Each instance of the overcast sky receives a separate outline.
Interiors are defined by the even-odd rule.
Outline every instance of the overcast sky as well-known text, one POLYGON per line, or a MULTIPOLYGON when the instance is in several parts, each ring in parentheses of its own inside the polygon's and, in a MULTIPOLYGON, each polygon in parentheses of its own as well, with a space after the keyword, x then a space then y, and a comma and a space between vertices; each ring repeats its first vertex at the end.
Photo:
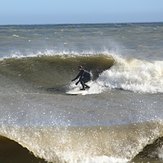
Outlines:
POLYGON ((0 0, 0 24, 54 24, 89 23, 107 23, 128 22, 163 22, 163 0, 0 0))

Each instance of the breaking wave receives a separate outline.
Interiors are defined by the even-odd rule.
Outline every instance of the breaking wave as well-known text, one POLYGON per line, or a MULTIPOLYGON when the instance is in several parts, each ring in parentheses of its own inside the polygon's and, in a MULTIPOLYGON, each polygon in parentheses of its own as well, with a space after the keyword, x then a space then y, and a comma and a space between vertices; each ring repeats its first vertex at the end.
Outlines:
MULTIPOLYGON (((95 163, 100 161, 102 163, 106 162, 119 163, 126 162, 130 161, 139 162, 150 160, 162 160, 163 150, 162 146, 163 144, 163 137, 162 122, 146 122, 134 124, 117 126, 105 127, 101 126, 93 127, 70 127, 66 128, 62 127, 58 128, 52 127, 17 127, 7 126, 1 125, 0 130, 0 134, 3 138, 1 137, 0 141, 0 145, 6 144, 6 146, 1 146, 1 152, 4 153, 7 148, 7 156, 12 156, 12 152, 16 150, 22 154, 22 158, 19 154, 17 163, 24 157, 27 156, 27 159, 35 160, 36 163, 40 161, 45 162, 59 162, 57 163, 65 162, 69 163, 82 162, 82 163, 91 162, 95 163), (31 156, 25 149, 26 149, 33 154, 31 156), (42 158, 44 160, 36 159, 38 158, 42 158)), ((6 155, 3 155, 4 158, 6 155)))
POLYGON ((103 72, 101 74, 97 80, 96 82, 98 86, 99 86, 101 90, 114 89, 120 89, 125 90, 142 93, 163 93, 163 61, 149 61, 134 59, 130 59, 120 58, 118 57, 113 59, 117 60, 116 61, 114 65, 110 69, 103 72))
POLYGON ((79 65, 82 65, 93 74, 93 80, 89 84, 91 88, 84 94, 92 94, 97 93, 106 92, 111 89, 117 89, 143 93, 163 93, 163 61, 148 61, 131 58, 129 59, 112 54, 98 54, 92 54, 78 55, 74 54, 58 55, 45 55, 29 57, 18 57, 2 59, 0 62, 0 72, 1 78, 6 78, 16 83, 21 83, 18 85, 22 85, 22 83, 27 83, 37 88, 45 90, 50 91, 61 93, 65 93, 66 90, 70 89, 74 89, 75 86, 74 83, 70 83, 71 79, 78 73, 77 70, 79 65))

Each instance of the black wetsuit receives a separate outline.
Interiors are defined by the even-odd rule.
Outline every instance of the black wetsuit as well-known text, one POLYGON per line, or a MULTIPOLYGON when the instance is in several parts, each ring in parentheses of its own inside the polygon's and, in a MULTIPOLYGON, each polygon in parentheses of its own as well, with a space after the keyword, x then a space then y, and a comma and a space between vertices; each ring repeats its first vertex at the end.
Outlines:
POLYGON ((87 71, 83 69, 81 69, 77 76, 71 81, 73 81, 79 78, 78 83, 77 81, 76 85, 80 82, 83 88, 82 87, 83 91, 85 88, 89 88, 89 86, 84 83, 86 83, 91 80, 91 74, 87 71))

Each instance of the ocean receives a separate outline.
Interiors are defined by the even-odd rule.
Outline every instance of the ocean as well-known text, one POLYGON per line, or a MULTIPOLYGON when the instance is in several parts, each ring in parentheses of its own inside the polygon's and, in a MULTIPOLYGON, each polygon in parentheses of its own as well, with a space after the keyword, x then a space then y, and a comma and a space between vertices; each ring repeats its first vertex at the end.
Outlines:
POLYGON ((159 163, 163 162, 163 50, 163 23, 125 23, 123 24, 99 24, 27 25, 1 25, 0 28, 0 163, 77 163, 137 163, 142 162, 159 163), (81 85, 70 81, 77 75, 79 64, 92 74, 92 79, 88 84, 91 88, 78 94, 69 94, 68 92, 80 90, 81 85))

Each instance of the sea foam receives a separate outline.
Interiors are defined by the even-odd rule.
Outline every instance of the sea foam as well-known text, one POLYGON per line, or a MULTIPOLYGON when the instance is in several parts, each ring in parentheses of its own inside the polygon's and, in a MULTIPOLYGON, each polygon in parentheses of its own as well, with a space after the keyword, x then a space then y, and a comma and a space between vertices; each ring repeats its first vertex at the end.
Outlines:
POLYGON ((103 72, 100 76, 97 81, 102 87, 109 88, 115 88, 127 90, 135 92, 146 93, 162 93, 163 91, 163 61, 155 61, 151 62, 135 59, 128 60, 126 59, 121 59, 121 58, 115 62, 118 62, 110 69, 103 72))

